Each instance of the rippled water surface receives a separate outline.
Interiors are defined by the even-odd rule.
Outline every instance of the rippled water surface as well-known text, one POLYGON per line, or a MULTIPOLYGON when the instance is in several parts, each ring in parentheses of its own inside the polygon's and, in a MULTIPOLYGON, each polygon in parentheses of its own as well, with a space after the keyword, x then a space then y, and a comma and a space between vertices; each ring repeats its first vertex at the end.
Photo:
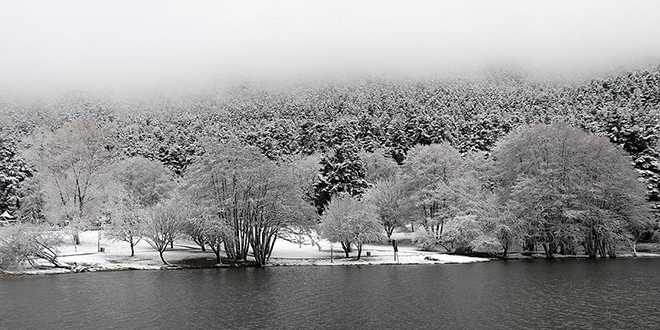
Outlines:
POLYGON ((512 329, 656 329, 660 328, 660 259, 655 259, 594 261, 578 260, 524 262, 520 261, 462 265, 327 267, 289 267, 163 271, 132 271, 39 276, 0 277, 0 329, 512 329))

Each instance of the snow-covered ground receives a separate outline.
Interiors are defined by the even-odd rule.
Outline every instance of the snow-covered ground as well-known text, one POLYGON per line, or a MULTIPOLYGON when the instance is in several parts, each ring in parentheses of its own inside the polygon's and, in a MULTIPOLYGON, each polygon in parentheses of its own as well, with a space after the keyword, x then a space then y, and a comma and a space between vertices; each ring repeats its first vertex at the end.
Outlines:
MULTIPOLYGON (((435 264, 485 262, 489 259, 417 251, 412 247, 399 246, 398 261, 394 260, 392 247, 385 245, 366 245, 363 249, 361 260, 355 260, 356 252, 351 252, 351 258, 346 259, 342 249, 338 244, 334 244, 331 252, 331 244, 326 241, 321 241, 321 250, 311 245, 299 245, 279 238, 275 245, 270 261, 270 265, 279 266, 320 265, 357 265, 380 264, 435 264), (372 256, 367 256, 368 251, 372 256)), ((87 231, 80 234, 81 244, 75 248, 73 244, 66 244, 60 247, 60 261, 67 264, 78 266, 79 270, 84 268, 89 271, 110 270, 155 270, 162 269, 164 265, 160 259, 158 252, 143 240, 135 246, 135 257, 130 257, 130 247, 128 243, 122 242, 114 242, 101 236, 100 244, 106 251, 102 253, 97 253, 98 237, 98 231, 87 231)), ((185 259, 215 258, 214 254, 208 249, 204 252, 195 244, 191 241, 180 240, 175 242, 173 249, 165 251, 164 258, 170 263, 174 265, 185 259)), ((64 273, 72 271, 67 269, 46 268, 42 269, 29 268, 19 272, 26 274, 64 273)))

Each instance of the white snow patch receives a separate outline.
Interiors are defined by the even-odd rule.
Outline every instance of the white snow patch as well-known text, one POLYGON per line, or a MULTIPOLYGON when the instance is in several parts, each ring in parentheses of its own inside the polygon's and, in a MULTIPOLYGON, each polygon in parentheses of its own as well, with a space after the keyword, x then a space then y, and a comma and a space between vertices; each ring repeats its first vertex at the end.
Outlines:
MULTIPOLYGON (((489 261, 487 259, 418 251, 413 247, 399 247, 398 260, 394 260, 393 249, 387 245, 364 245, 361 260, 356 260, 357 250, 351 251, 350 258, 346 258, 339 244, 331 244, 324 240, 320 242, 321 250, 315 245, 300 245, 279 238, 275 245, 269 264, 280 266, 315 265, 343 265, 426 264, 468 263, 489 261)), ((130 247, 128 243, 122 242, 114 242, 101 236, 99 245, 104 248, 106 252, 97 252, 99 241, 98 231, 87 231, 80 234, 81 245, 75 247, 71 242, 60 247, 60 262, 75 266, 80 270, 92 271, 109 270, 150 270, 161 269, 165 266, 160 259, 158 252, 142 239, 135 247, 135 256, 130 258, 130 247)), ((174 249, 165 251, 164 258, 170 263, 176 265, 180 260, 201 258, 214 259, 215 255, 208 249, 204 253, 194 242, 183 240, 174 243, 174 249)), ((17 273, 28 274, 67 273, 73 271, 68 269, 46 268, 42 269, 30 268, 17 273)), ((397 239, 404 238, 406 234, 396 235, 397 239)))

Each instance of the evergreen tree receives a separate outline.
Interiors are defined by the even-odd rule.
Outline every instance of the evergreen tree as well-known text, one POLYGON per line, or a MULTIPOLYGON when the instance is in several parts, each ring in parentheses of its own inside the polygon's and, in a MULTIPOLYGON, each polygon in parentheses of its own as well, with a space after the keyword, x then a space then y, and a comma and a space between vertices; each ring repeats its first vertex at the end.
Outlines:
POLYGON ((320 172, 315 187, 315 203, 318 213, 322 214, 326 206, 334 195, 343 191, 353 197, 360 197, 365 192, 369 185, 365 178, 365 168, 358 155, 356 148, 350 144, 343 144, 336 148, 328 155, 323 156, 320 162, 320 172))
POLYGON ((0 212, 8 209, 14 211, 20 206, 19 200, 21 183, 27 178, 32 177, 32 171, 18 153, 15 143, 9 139, 0 137, 0 212))
POLYGON ((42 183, 38 178, 34 177, 21 183, 21 187, 19 190, 19 208, 16 215, 22 222, 39 223, 45 221, 45 217, 44 212, 46 200, 42 188, 42 183))

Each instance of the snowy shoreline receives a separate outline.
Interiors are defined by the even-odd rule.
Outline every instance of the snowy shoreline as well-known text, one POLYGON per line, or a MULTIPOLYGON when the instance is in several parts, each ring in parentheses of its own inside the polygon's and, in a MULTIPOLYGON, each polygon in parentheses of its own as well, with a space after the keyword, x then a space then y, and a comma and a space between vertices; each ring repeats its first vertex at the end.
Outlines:
MULTIPOLYGON (((158 258, 140 259, 134 257, 135 262, 117 262, 113 255, 106 253, 106 262, 99 262, 97 257, 103 257, 103 252, 88 258, 89 254, 81 254, 62 257, 60 259, 75 267, 73 269, 57 268, 44 265, 39 268, 32 268, 16 271, 1 272, 0 275, 35 275, 64 274, 85 272, 125 271, 136 270, 169 270, 228 268, 251 267, 253 265, 232 265, 226 264, 205 266, 191 265, 190 261, 212 261, 215 256, 210 252, 192 251, 187 258, 185 252, 176 251, 177 244, 172 252, 177 252, 183 259, 173 258, 167 262, 171 265, 164 265, 158 258), (77 260, 70 264, 70 260, 77 260)), ((418 265, 462 264, 493 261, 490 259, 425 252, 414 253, 410 254, 399 252, 399 261, 394 261, 392 256, 386 257, 378 255, 373 255, 369 257, 364 256, 358 261, 355 257, 347 258, 336 256, 333 260, 329 258, 311 258, 307 257, 289 258, 272 257, 266 267, 350 266, 367 266, 418 265)), ((342 251, 334 251, 336 255, 342 251)), ((331 253, 328 251, 322 250, 321 252, 331 253)), ((131 259, 129 256, 123 259, 131 259)))
MULTIPOLYGON (((184 241, 175 241, 174 248, 165 252, 164 257, 171 265, 164 265, 160 259, 158 253, 142 240, 135 246, 135 256, 130 258, 130 246, 123 242, 113 242, 102 237, 99 244, 106 250, 100 254, 97 249, 99 243, 97 231, 87 231, 80 234, 81 245, 74 247, 71 243, 60 247, 60 262, 74 267, 71 269, 50 267, 45 264, 38 268, 31 268, 1 273, 5 275, 34 275, 105 271, 134 270, 159 270, 205 268, 227 268, 236 266, 214 264, 215 256, 211 251, 204 252, 192 242, 184 241), (194 264, 196 260, 210 265, 201 267, 194 264)), ((355 252, 351 253, 351 258, 345 258, 342 250, 335 245, 331 252, 330 242, 320 242, 321 249, 310 245, 300 245, 280 239, 275 246, 268 267, 301 266, 341 266, 364 265, 422 265, 488 262, 490 259, 418 251, 412 247, 399 247, 398 261, 394 261, 393 251, 390 247, 382 245, 365 245, 360 260, 355 260, 355 252)))
MULTIPOLYGON (((98 234, 95 230, 81 233, 81 244, 76 249, 71 243, 61 247, 60 262, 73 266, 73 269, 50 267, 44 264, 41 268, 30 268, 7 272, 0 272, 0 276, 61 274, 83 272, 142 270, 163 270, 242 267, 224 264, 217 265, 214 254, 210 251, 204 252, 192 242, 178 241, 174 244, 174 248, 165 252, 164 257, 171 265, 164 265, 160 259, 158 253, 142 240, 135 246, 135 257, 130 257, 130 247, 124 242, 114 242, 101 238, 101 246, 105 248, 105 252, 97 253, 98 234)), ((361 259, 355 260, 355 252, 351 253, 351 258, 345 258, 342 250, 335 245, 332 251, 329 242, 320 242, 321 249, 311 245, 299 245, 280 239, 275 246, 268 267, 323 266, 416 265, 460 264, 486 262, 499 259, 493 259, 420 251, 410 246, 399 246, 398 261, 394 260, 393 250, 387 245, 365 245, 361 259)), ((514 254, 505 260, 525 260, 542 259, 542 254, 527 256, 514 254)), ((638 253, 637 258, 660 258, 660 254, 652 253, 638 253)), ((587 256, 570 256, 556 255, 557 259, 583 259, 587 256)), ((618 258, 633 258, 631 254, 623 253, 618 258)))

